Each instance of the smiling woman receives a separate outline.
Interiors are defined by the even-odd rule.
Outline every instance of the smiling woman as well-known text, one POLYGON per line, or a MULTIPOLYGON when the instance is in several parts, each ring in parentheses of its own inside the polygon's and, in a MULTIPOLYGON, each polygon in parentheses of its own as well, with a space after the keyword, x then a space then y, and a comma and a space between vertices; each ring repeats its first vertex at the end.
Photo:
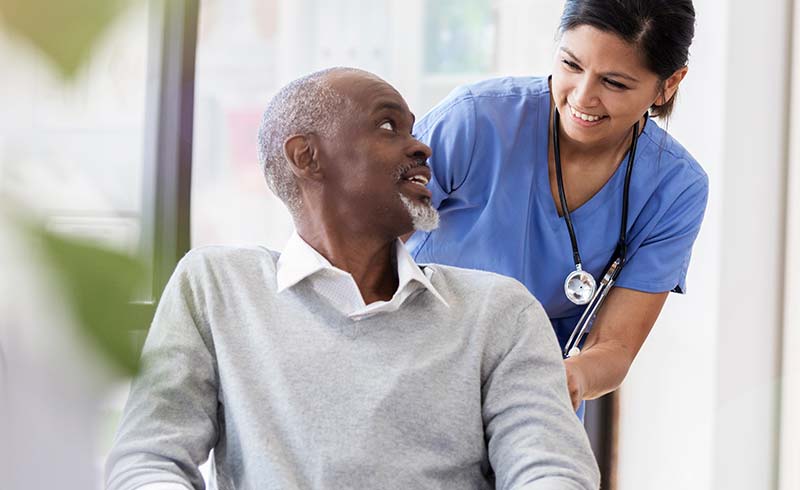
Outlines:
POLYGON ((432 232, 414 234, 408 243, 418 261, 489 270, 519 279, 543 303, 564 352, 577 353, 564 360, 572 402, 582 418, 584 400, 595 399, 618 388, 654 323, 670 291, 684 293, 692 247, 702 222, 709 190, 705 173, 690 153, 647 116, 668 115, 678 87, 687 73, 688 49, 694 33, 694 10, 691 0, 618 0, 569 0, 565 3, 550 77, 502 77, 460 87, 418 122, 414 133, 434 149, 431 159, 433 203, 440 211, 442 227, 432 232), (590 329, 582 349, 569 350, 566 342, 585 326, 590 329), (586 301, 575 301, 571 278, 581 276, 587 291, 586 301))
MULTIPOLYGON (((632 45, 617 35, 588 25, 580 25, 562 34, 551 81, 553 109, 565 115, 561 126, 562 150, 568 162, 566 191, 569 208, 575 210, 597 193, 614 173, 628 149, 630 130, 637 122, 642 131, 646 123, 645 116, 649 109, 671 101, 688 70, 684 65, 663 81, 642 63, 642 57, 636 45, 632 45), (593 178, 586 178, 588 167, 593 178)), ((551 188, 556 189, 555 176, 551 173, 551 188)), ((559 214, 563 214, 560 202, 556 202, 559 214)))

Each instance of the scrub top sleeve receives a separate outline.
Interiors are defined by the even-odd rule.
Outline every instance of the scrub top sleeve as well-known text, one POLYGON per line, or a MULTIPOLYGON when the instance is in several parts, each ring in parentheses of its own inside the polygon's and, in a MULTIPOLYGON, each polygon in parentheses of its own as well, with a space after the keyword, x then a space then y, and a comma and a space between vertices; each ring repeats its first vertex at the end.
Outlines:
POLYGON ((438 209, 443 201, 459 189, 466 179, 471 166, 476 136, 476 118, 474 97, 468 88, 461 87, 456 89, 444 100, 425 115, 414 127, 414 136, 432 148, 432 154, 429 160, 432 176, 429 188, 432 193, 432 205, 438 209))
POLYGON ((660 219, 654 230, 628 259, 617 282, 617 286, 650 293, 673 292, 686 293, 686 276, 691 256, 691 250, 700 228, 706 208, 708 196, 708 176, 702 175, 680 193, 660 219))

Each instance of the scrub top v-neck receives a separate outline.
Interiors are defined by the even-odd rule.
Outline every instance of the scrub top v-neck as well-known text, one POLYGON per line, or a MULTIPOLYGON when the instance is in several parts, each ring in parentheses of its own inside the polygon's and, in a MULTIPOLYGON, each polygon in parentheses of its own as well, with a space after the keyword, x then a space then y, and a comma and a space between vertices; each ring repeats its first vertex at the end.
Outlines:
MULTIPOLYGON (((547 77, 506 77, 458 88, 416 124, 414 135, 433 149, 429 162, 433 176, 429 186, 434 206, 440 211, 440 227, 432 232, 416 232, 407 243, 418 263, 438 263, 490 271, 513 277, 523 283, 543 305, 563 346, 583 308, 570 302, 564 294, 563 280, 574 268, 569 234, 553 200, 548 173, 548 128, 550 117, 550 92, 547 77)), ((685 279, 693 244, 705 210, 708 188, 706 175, 689 153, 650 119, 639 136, 630 192, 627 263, 616 286, 647 292, 685 291, 685 279)), ((595 195, 571 213, 585 269, 597 278, 613 253, 619 234, 625 166, 621 165, 595 195)))

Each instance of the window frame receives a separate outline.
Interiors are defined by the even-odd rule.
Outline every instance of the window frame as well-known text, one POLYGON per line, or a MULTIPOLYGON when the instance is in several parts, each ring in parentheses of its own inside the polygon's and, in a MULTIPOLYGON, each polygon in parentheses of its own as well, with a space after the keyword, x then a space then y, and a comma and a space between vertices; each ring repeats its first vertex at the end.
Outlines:
POLYGON ((150 28, 148 52, 148 82, 145 133, 145 157, 143 175, 142 236, 142 255, 151 266, 150 290, 145 292, 145 300, 134 303, 140 309, 143 326, 149 325, 161 294, 177 263, 190 248, 190 225, 195 69, 199 7, 199 0, 152 0, 150 4, 150 28))

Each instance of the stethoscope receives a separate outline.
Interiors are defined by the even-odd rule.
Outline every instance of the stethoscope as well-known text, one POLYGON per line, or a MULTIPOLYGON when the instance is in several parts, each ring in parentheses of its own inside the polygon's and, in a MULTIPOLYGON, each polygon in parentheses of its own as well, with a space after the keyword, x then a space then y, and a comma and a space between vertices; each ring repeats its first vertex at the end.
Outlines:
MULTIPOLYGON (((575 270, 568 275, 564 283, 564 290, 568 299, 576 305, 587 305, 564 347, 562 354, 565 359, 580 354, 579 345, 589 328, 596 314, 623 268, 626 256, 627 221, 630 185, 639 132, 639 122, 634 123, 625 177, 623 192, 623 203, 619 237, 616 248, 603 273, 599 286, 592 275, 583 269, 579 249, 564 190, 559 142, 559 112, 555 108, 553 119, 553 147, 558 189, 561 206, 571 242, 575 270)), ((648 118, 645 113, 645 123, 648 118)))

